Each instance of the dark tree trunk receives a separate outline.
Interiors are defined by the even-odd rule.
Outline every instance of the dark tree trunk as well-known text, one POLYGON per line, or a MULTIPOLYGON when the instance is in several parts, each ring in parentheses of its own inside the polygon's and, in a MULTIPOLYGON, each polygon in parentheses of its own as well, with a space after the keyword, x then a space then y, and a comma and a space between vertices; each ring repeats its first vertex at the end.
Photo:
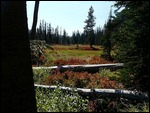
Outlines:
POLYGON ((111 43, 109 38, 108 43, 108 48, 107 46, 108 51, 107 49, 108 59, 106 60, 111 61, 112 61, 111 52, 111 43))
POLYGON ((39 5, 39 1, 35 1, 35 6, 34 10, 33 23, 31 33, 31 39, 34 40, 35 39, 36 29, 37 22, 38 18, 38 11, 39 5))
POLYGON ((90 33, 90 48, 93 48, 93 35, 94 34, 90 33))
POLYGON ((26 1, 1 1, 1 42, 0 40, 1 46, 1 112, 36 112, 36 103, 34 87, 33 76, 31 63, 31 59, 29 41, 28 31, 27 22, 26 5, 26 1))

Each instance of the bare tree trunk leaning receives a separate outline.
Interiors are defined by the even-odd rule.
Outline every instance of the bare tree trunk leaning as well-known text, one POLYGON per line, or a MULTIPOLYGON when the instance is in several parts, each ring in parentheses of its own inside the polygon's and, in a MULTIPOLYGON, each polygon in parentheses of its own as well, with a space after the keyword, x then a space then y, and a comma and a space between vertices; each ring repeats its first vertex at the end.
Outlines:
POLYGON ((35 5, 34 12, 33 21, 31 33, 31 39, 34 40, 35 39, 36 29, 37 22, 38 18, 38 13, 39 5, 39 1, 35 1, 35 5))

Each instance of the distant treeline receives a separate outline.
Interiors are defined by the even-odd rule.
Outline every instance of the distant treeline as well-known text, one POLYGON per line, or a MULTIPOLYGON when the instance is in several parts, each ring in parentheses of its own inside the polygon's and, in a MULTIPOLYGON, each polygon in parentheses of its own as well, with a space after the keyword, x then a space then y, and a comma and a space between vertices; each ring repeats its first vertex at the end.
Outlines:
MULTIPOLYGON (((41 20, 40 19, 40 24, 38 28, 36 30, 36 35, 34 40, 45 40, 47 44, 58 44, 62 45, 79 44, 89 44, 90 42, 90 41, 87 36, 85 32, 79 32, 79 30, 73 32, 72 35, 73 36, 68 36, 68 34, 66 30, 61 28, 62 27, 57 26, 56 28, 53 28, 50 23, 45 22, 47 21, 41 20)), ((104 38, 105 30, 104 30, 99 27, 97 27, 93 34, 92 39, 93 37, 93 45, 102 45, 103 43, 104 38)), ((29 33, 30 35, 30 31, 29 29, 29 33)), ((32 38, 31 40, 33 40, 32 38)))

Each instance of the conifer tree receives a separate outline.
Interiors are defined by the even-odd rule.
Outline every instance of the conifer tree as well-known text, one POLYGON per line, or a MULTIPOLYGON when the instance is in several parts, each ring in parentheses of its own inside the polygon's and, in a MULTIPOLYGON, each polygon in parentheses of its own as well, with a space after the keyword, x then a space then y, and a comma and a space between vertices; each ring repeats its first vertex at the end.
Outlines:
POLYGON ((90 47, 92 47, 94 40, 93 41, 94 35, 93 36, 94 32, 93 27, 94 27, 96 23, 95 22, 96 17, 94 15, 93 17, 94 10, 92 6, 91 6, 88 13, 88 17, 87 15, 88 19, 86 21, 85 19, 86 26, 84 28, 85 33, 86 31, 86 35, 90 43, 90 47))

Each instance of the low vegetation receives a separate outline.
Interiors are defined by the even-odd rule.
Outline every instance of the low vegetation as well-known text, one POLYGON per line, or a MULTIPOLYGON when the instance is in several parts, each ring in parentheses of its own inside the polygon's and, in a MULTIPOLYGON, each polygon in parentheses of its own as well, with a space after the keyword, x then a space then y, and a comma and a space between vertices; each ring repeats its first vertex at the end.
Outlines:
POLYGON ((119 89, 123 88, 123 85, 122 84, 115 81, 116 80, 111 80, 106 76, 102 76, 97 73, 92 74, 87 72, 79 72, 67 71, 63 73, 61 73, 58 71, 55 72, 51 75, 46 78, 43 84, 50 85, 55 85, 56 83, 60 83, 64 86, 72 87, 83 88, 119 88, 119 89))
POLYGON ((73 91, 72 92, 62 91, 58 88, 60 87, 58 85, 57 88, 53 90, 55 91, 51 91, 48 89, 43 89, 39 88, 35 89, 36 91, 37 108, 38 112, 81 112, 85 111, 84 112, 88 111, 88 100, 86 99, 84 99, 78 95, 79 94, 73 91))
POLYGON ((103 58, 100 58, 101 53, 102 52, 98 50, 102 50, 102 47, 95 46, 96 49, 94 50, 89 48, 88 45, 80 45, 77 49, 75 45, 70 46, 66 46, 55 45, 51 46, 46 46, 46 48, 41 50, 43 54, 38 58, 38 52, 34 52, 34 54, 32 53, 33 54, 32 58, 36 59, 36 62, 31 65, 35 66, 39 66, 39 65, 37 65, 39 60, 40 65, 41 66, 50 66, 57 65, 78 64, 96 64, 109 63, 113 63, 108 61, 103 58))
MULTIPOLYGON (((127 84, 128 78, 127 76, 121 74, 123 70, 121 69, 116 70, 112 71, 108 69, 99 69, 99 72, 95 73, 81 72, 77 72, 69 71, 61 72, 58 70, 38 69, 40 70, 33 70, 34 76, 34 83, 38 84, 47 85, 58 85, 58 86, 54 91, 46 89, 37 88, 35 89, 36 93, 37 107, 39 112, 94 112, 130 112, 135 111, 140 112, 138 111, 148 112, 149 110, 149 104, 148 102, 144 102, 132 101, 127 99, 121 98, 112 98, 106 97, 108 98, 102 98, 101 96, 97 97, 83 97, 79 96, 79 94, 75 92, 66 92, 59 89, 59 85, 64 86, 75 88, 108 88, 123 89, 127 89, 129 88, 127 84)), ((62 46, 58 45, 56 46, 48 46, 44 49, 43 50, 43 54, 44 58, 43 62, 40 66, 64 65, 66 65, 71 64, 69 65, 78 64, 96 64, 111 63, 115 63, 105 60, 106 59, 100 57, 100 53, 102 53, 102 51, 92 50, 85 46, 79 46, 79 49, 74 46, 62 46)), ((99 48, 99 50, 104 50, 101 48, 99 48)), ((35 66, 39 66, 37 65, 32 65, 35 66)))
POLYGON ((84 97, 84 98, 80 96, 77 92, 73 91, 71 92, 59 90, 59 84, 56 89, 52 90, 47 89, 37 88, 35 89, 36 93, 37 109, 38 112, 149 112, 149 103, 147 102, 142 102, 132 101, 127 99, 119 98, 109 98, 111 97, 103 98, 99 97, 101 96, 94 98, 84 97))

